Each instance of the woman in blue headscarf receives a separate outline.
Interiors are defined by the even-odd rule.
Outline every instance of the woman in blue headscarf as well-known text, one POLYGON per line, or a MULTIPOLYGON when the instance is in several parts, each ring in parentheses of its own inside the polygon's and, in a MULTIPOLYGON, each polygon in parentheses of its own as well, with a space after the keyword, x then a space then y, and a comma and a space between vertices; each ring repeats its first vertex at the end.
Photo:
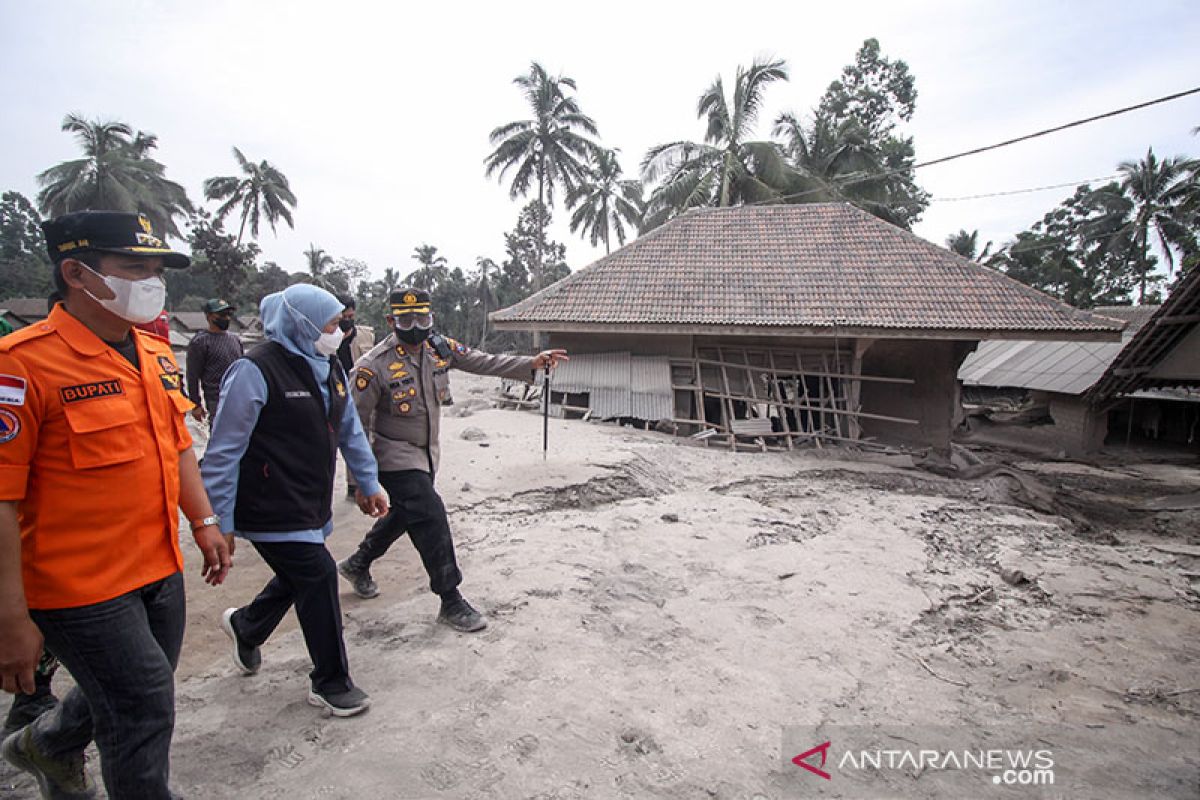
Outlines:
POLYGON ((349 402, 345 373, 335 355, 343 335, 338 326, 344 306, 330 293, 312 285, 298 284, 264 298, 259 307, 267 340, 233 364, 222 379, 220 403, 202 465, 202 475, 222 533, 233 533, 250 541, 276 575, 249 605, 226 610, 221 625, 232 641, 233 662, 243 674, 254 674, 262 663, 259 649, 293 605, 313 664, 309 702, 338 716, 352 716, 368 708, 370 698, 351 681, 343 638, 336 566, 324 543, 332 530, 331 506, 337 449, 342 452, 359 488, 356 498, 363 513, 378 517, 387 512, 387 499, 378 481, 377 466, 353 403, 349 402))

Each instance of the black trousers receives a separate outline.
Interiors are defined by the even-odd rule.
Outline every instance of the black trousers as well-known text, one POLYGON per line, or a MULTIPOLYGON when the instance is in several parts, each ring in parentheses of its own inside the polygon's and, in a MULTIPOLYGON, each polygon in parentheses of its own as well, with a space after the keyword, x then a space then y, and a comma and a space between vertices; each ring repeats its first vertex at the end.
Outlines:
POLYGON ((373 525, 351 558, 353 568, 363 569, 385 554, 392 544, 406 532, 419 554, 430 581, 431 592, 441 595, 456 589, 461 582, 462 576, 456 561, 453 542, 444 504, 434 488, 432 476, 423 470, 381 471, 378 478, 389 495, 390 511, 373 525))
POLYGON ((310 675, 313 690, 321 694, 333 694, 348 691, 352 686, 343 636, 336 564, 324 544, 293 542, 251 542, 275 575, 251 603, 235 612, 232 623, 238 635, 248 644, 259 646, 264 644, 293 604, 313 666, 310 675))

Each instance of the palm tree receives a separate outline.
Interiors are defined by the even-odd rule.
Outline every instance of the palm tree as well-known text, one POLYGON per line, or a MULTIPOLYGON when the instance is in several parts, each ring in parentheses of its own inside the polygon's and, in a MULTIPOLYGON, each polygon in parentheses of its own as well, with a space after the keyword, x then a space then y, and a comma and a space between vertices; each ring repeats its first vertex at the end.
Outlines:
POLYGON ((488 331, 488 320, 489 306, 495 308, 498 304, 495 276, 499 275, 500 268, 491 258, 479 257, 476 261, 479 273, 475 288, 476 299, 480 303, 482 312, 481 321, 481 332, 478 344, 479 349, 485 349, 488 331))
MULTIPOLYGON (((484 159, 486 177, 496 174, 502 181, 511 170, 510 196, 514 199, 528 194, 536 184, 539 205, 553 206, 555 188, 561 186, 568 194, 585 179, 587 160, 600 148, 588 137, 599 135, 594 121, 582 112, 576 98, 565 90, 576 90, 575 80, 561 75, 552 78, 543 66, 533 61, 528 73, 513 80, 521 89, 532 111, 532 119, 518 120, 495 128, 488 137, 495 150, 484 159)), ((542 274, 540 248, 533 275, 534 292, 541 288, 542 274)), ((540 239, 545 239, 544 214, 540 239)))
POLYGON ((329 282, 326 274, 328 269, 333 266, 335 262, 334 258, 323 250, 310 243, 309 249, 304 252, 307 270, 314 284, 323 288, 329 289, 329 282))
POLYGON ((611 252, 611 237, 614 232, 620 245, 625 244, 625 225, 640 230, 645 207, 641 183, 635 180, 621 180, 622 171, 615 150, 601 150, 594 154, 586 180, 571 191, 567 199, 568 206, 575 209, 570 221, 570 230, 574 232, 581 228, 593 246, 603 241, 607 254, 611 252))
POLYGON ((443 256, 437 255, 437 246, 421 245, 414 249, 413 259, 423 266, 406 276, 405 281, 408 285, 428 290, 432 293, 436 286, 445 280, 448 275, 448 262, 443 256))
POLYGON ((225 202, 216 211, 216 219, 223 220, 232 210, 241 207, 241 219, 237 240, 239 247, 248 221, 253 237, 258 238, 261 218, 265 217, 274 233, 279 220, 283 219, 289 227, 294 228, 292 213, 297 201, 289 185, 287 177, 277 168, 265 160, 256 164, 249 161, 237 147, 232 147, 233 153, 241 169, 243 177, 231 176, 209 178, 203 183, 204 194, 207 199, 225 202))
POLYGON ((385 295, 389 295, 395 291, 400 282, 400 276, 396 269, 390 267, 385 269, 384 275, 382 281, 385 295))
POLYGON ((782 139, 782 147, 790 168, 783 200, 793 203, 824 202, 847 202, 907 230, 928 202, 925 194, 913 182, 911 171, 912 155, 910 143, 902 140, 877 140, 868 128, 852 117, 836 122, 819 112, 807 129, 793 113, 787 112, 776 118, 774 134, 782 139))
POLYGON ((651 147, 642 163, 642 178, 647 183, 661 182, 649 198, 646 227, 654 227, 674 215, 690 208, 705 206, 722 206, 779 198, 778 188, 787 178, 787 166, 778 146, 770 141, 750 141, 766 88, 772 82, 789 78, 785 61, 778 60, 766 62, 755 61, 749 69, 738 68, 732 98, 727 97, 720 76, 700 98, 696 115, 707 122, 704 143, 679 141, 651 147))
POLYGON ((56 216, 76 210, 115 210, 146 214, 155 229, 176 237, 182 237, 174 218, 190 213, 193 207, 183 187, 165 177, 165 167, 149 156, 158 143, 154 134, 136 132, 126 123, 115 121, 88 120, 78 114, 67 114, 62 124, 62 130, 75 135, 83 150, 85 157, 53 166, 36 176, 41 188, 37 197, 40 210, 48 216, 56 216))
POLYGON ((1173 274, 1177 249, 1187 256, 1197 250, 1196 234, 1187 223, 1186 208, 1189 198, 1195 197, 1198 162, 1181 157, 1158 160, 1151 147, 1142 161, 1123 161, 1118 168, 1121 177, 1117 187, 1107 187, 1097 190, 1095 200, 1116 215, 1126 217, 1128 221, 1107 238, 1108 250, 1123 250, 1129 259, 1135 259, 1135 271, 1139 279, 1139 304, 1144 302, 1149 275, 1156 261, 1150 250, 1152 234, 1158 248, 1168 265, 1168 273, 1173 274))
POLYGON ((946 248, 963 257, 983 264, 990 254, 992 242, 987 242, 981 252, 978 247, 978 229, 968 233, 964 228, 946 238, 946 248))

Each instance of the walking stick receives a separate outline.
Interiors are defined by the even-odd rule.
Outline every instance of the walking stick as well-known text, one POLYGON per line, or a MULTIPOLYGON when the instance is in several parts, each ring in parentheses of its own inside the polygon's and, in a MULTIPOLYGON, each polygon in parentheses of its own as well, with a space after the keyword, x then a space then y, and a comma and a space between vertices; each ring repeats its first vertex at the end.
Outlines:
POLYGON ((547 457, 548 443, 548 417, 550 398, 550 387, 551 383, 550 374, 550 367, 548 364, 544 369, 543 408, 543 460, 545 461, 547 457))

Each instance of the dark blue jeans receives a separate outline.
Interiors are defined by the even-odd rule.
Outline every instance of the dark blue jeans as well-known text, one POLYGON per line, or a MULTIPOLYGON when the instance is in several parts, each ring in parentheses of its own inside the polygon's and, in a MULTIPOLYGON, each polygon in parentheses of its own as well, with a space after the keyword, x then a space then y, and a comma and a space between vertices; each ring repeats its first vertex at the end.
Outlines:
POLYGON ((394 542, 407 532, 421 559, 430 581, 430 590, 436 594, 442 595, 455 590, 463 579, 457 563, 452 536, 444 504, 434 487, 433 478, 429 473, 420 470, 380 471, 378 479, 389 495, 390 512, 375 522, 351 558, 351 565, 358 570, 368 568, 372 562, 383 556, 394 542))
POLYGON ((105 602, 76 608, 29 611, 43 634, 47 648, 55 654, 77 682, 58 707, 32 724, 34 744, 47 755, 58 756, 81 752, 94 737, 100 754, 103 778, 109 797, 115 800, 126 798, 170 799, 168 787, 170 746, 174 723, 174 673, 183 640, 186 606, 182 573, 176 574, 105 602))

